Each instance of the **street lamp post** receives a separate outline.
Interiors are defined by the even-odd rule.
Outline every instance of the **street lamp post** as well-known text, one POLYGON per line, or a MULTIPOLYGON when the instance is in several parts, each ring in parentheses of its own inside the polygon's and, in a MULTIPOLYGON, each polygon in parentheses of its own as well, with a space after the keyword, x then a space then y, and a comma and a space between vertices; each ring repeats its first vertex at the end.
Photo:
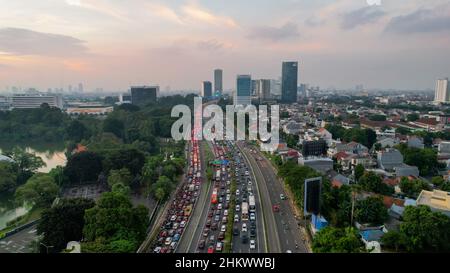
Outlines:
POLYGON ((45 244, 41 242, 40 243, 41 245, 45 247, 46 247, 46 252, 48 255, 49 251, 48 253, 49 248, 53 248, 55 246, 48 246, 45 244))

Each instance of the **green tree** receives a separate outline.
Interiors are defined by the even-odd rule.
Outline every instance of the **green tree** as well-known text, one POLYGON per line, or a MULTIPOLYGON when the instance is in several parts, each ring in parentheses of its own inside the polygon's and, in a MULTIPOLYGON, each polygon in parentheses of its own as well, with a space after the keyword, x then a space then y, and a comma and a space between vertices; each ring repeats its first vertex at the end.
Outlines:
POLYGON ((157 182, 152 185, 150 189, 150 191, 156 199, 160 201, 164 200, 169 196, 172 191, 174 187, 172 182, 168 177, 164 176, 160 176, 157 182))
POLYGON ((125 130, 125 126, 124 123, 120 120, 111 116, 107 116, 109 117, 105 119, 103 125, 103 131, 106 132, 112 133, 119 138, 123 139, 125 135, 124 128, 125 130))
POLYGON ((64 174, 68 177, 71 183, 77 183, 97 181, 98 176, 102 170, 102 160, 100 156, 92 152, 86 151, 84 152, 77 153, 69 157, 68 161, 64 170, 64 174))
POLYGON ((105 169, 105 171, 110 171, 108 170, 127 168, 133 176, 140 174, 143 167, 145 163, 145 155, 141 152, 135 149, 129 149, 125 148, 123 149, 115 150, 109 153, 105 153, 105 160, 103 161, 105 169))
POLYGON ((358 182, 360 186, 361 185, 362 189, 367 191, 386 195, 388 194, 392 194, 394 191, 394 189, 381 181, 383 180, 376 173, 372 172, 368 172, 361 176, 358 182))
POLYGON ((356 229, 352 228, 342 228, 326 227, 318 232, 315 236, 313 242, 312 248, 314 253, 358 253, 365 252, 364 246, 356 229))
POLYGON ((402 192, 404 193, 409 197, 416 198, 422 190, 431 190, 431 186, 426 182, 420 179, 415 179, 410 181, 407 177, 402 177, 399 185, 402 192))
POLYGON ((408 114, 407 116, 407 120, 410 122, 412 122, 416 121, 420 118, 419 114, 415 113, 411 113, 413 114, 408 114))
POLYGON ((355 167, 355 180, 358 181, 359 181, 360 178, 364 175, 365 169, 363 165, 359 164, 355 167))
POLYGON ((12 163, 4 162, 0 162, 0 195, 4 193, 9 192, 15 189, 17 180, 17 175, 12 163))
POLYGON ((409 147, 404 143, 396 146, 402 154, 404 158, 404 162, 409 165, 417 166, 422 176, 434 175, 437 171, 437 166, 439 166, 437 159, 437 153, 433 149, 427 148, 422 149, 409 147))
POLYGON ((15 197, 16 201, 19 203, 29 202, 39 207, 45 207, 50 206, 53 201, 56 197, 58 193, 59 189, 57 185, 51 176, 47 174, 35 174, 25 184, 21 186, 16 190, 15 197))
POLYGON ((412 206, 407 206, 403 214, 403 221, 400 226, 400 231, 403 235, 406 252, 446 252, 450 251, 450 218, 439 212, 432 212, 430 208, 426 206, 420 205, 416 207, 412 206))
POLYGON ((42 241, 44 244, 54 246, 50 250, 53 252, 59 252, 64 249, 69 241, 80 241, 82 238, 82 232, 84 224, 84 218, 85 210, 93 207, 95 203, 93 200, 81 198, 76 198, 72 199, 63 199, 55 206, 43 211, 40 221, 37 228, 38 234, 43 235, 42 241))
POLYGON ((13 159, 15 163, 13 163, 18 171, 17 184, 22 184, 26 182, 38 169, 46 165, 43 160, 39 157, 31 153, 26 152, 24 149, 16 147, 12 149, 12 151, 6 153, 6 155, 13 159))
POLYGON ((108 183, 110 187, 112 187, 116 184, 121 184, 125 186, 130 186, 132 182, 133 178, 133 177, 130 172, 127 168, 121 168, 123 169, 115 170, 111 170, 108 177, 108 183))
POLYGON ((94 245, 98 252, 134 252, 139 246, 142 241, 145 237, 148 223, 148 209, 142 206, 133 207, 128 197, 118 192, 108 192, 103 194, 94 207, 85 211, 85 225, 83 230, 83 234, 87 242, 87 251, 94 245))
POLYGON ((439 188, 443 187, 442 186, 445 182, 444 178, 441 176, 436 176, 432 178, 431 183, 435 186, 439 188))
POLYGON ((90 133, 88 129, 83 123, 76 119, 74 120, 73 120, 67 125, 66 130, 67 138, 75 142, 79 142, 84 139, 90 137, 90 133))
POLYGON ((363 224, 368 223, 372 225, 381 225, 387 220, 388 216, 388 212, 383 203, 382 198, 372 196, 362 200, 357 201, 355 208, 355 216, 357 221, 363 224))

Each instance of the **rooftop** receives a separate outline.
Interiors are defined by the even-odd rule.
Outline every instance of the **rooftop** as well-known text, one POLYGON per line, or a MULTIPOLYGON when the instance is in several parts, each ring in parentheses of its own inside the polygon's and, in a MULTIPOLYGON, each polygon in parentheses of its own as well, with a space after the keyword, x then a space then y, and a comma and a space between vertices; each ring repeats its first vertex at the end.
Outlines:
POLYGON ((417 200, 417 205, 426 205, 432 208, 436 209, 450 212, 450 196, 448 192, 444 191, 437 190, 429 191, 422 190, 417 200))

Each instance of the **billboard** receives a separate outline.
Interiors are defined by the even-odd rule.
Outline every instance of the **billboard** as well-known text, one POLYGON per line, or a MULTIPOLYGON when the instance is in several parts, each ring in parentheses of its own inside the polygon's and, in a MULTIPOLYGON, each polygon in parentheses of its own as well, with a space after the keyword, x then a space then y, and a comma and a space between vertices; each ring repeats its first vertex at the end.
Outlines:
POLYGON ((320 203, 321 191, 322 177, 314 177, 316 178, 305 179, 304 184, 304 215, 314 214, 318 215, 320 212, 320 203))

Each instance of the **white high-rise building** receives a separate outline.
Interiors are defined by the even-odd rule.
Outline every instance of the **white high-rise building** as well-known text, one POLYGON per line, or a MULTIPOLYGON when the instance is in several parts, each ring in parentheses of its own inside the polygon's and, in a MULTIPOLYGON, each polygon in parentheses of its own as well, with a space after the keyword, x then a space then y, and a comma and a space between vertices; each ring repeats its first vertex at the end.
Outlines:
POLYGON ((265 79, 261 79, 260 81, 259 79, 258 89, 258 93, 257 95, 261 103, 262 102, 272 99, 271 98, 271 93, 270 95, 271 85, 271 80, 265 79))
POLYGON ((445 79, 438 79, 436 83, 435 93, 435 97, 434 101, 437 102, 441 103, 444 102, 450 102, 450 87, 448 78, 443 78, 445 79))

